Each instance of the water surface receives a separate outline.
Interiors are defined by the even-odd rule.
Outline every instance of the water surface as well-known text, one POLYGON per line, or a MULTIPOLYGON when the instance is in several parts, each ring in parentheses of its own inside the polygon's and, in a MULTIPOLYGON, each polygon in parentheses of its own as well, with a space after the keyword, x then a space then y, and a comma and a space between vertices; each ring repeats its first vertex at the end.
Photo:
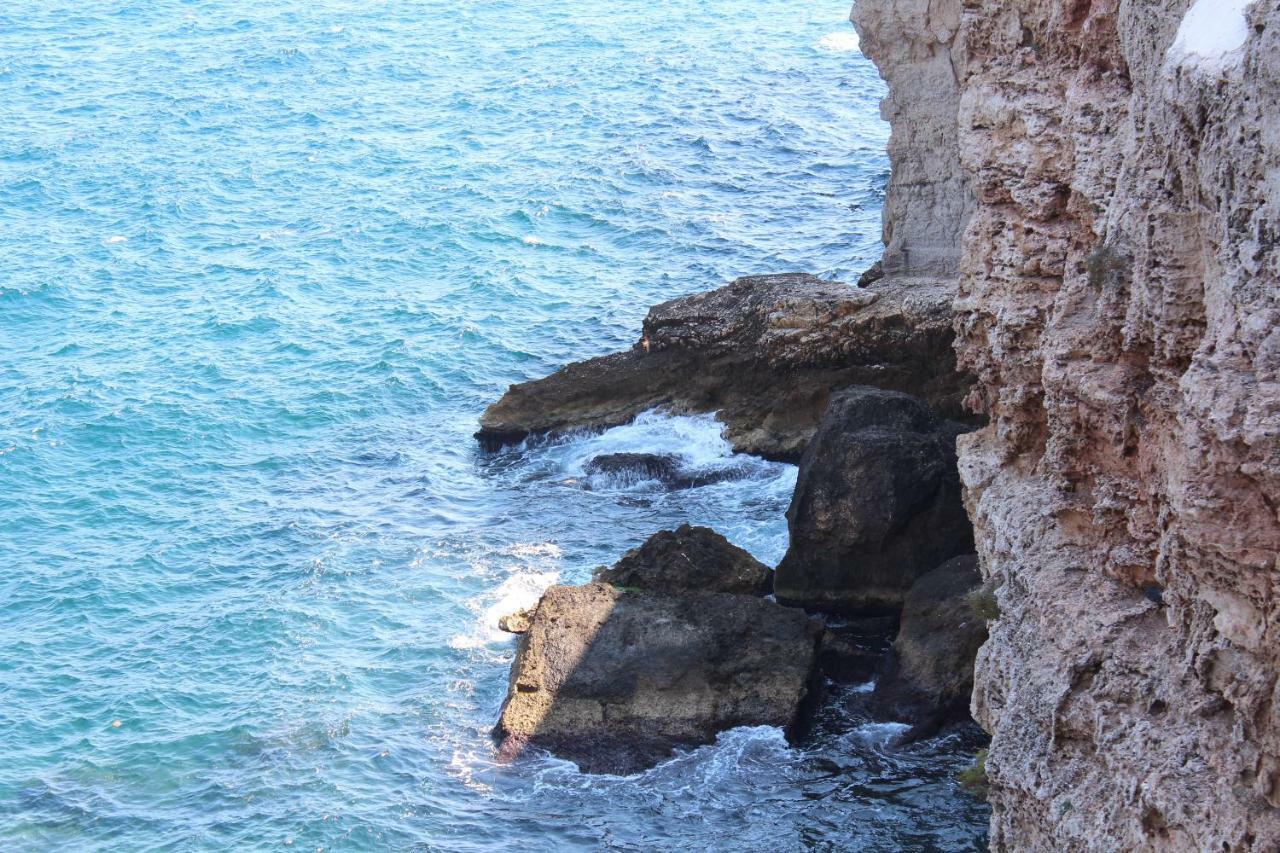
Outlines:
POLYGON ((981 836, 982 813, 949 778, 964 749, 944 742, 894 754, 880 746, 891 731, 828 711, 828 725, 795 749, 774 729, 746 729, 634 778, 590 777, 548 756, 498 768, 489 741, 514 647, 495 619, 554 580, 579 582, 660 527, 707 522, 769 562, 782 555, 792 467, 753 462, 749 479, 662 495, 644 484, 586 489, 574 481, 594 448, 683 451, 696 466, 733 465, 711 419, 650 420, 600 437, 484 458, 470 439, 479 412, 510 383, 632 343, 647 305, 752 273, 799 270, 850 279, 877 254, 886 129, 876 113, 883 86, 854 43, 845 4, 786 0, 470 2, 9 0, 0 11, 0 746, 0 846, 7 850, 400 849, 892 849, 905 845, 972 846, 981 836))

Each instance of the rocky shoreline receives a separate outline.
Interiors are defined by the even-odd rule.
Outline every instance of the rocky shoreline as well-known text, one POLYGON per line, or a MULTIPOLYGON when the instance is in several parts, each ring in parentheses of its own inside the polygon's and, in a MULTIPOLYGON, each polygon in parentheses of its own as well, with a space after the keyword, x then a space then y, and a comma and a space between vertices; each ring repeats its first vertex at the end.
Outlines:
MULTIPOLYGON (((825 626, 786 655, 792 680, 758 694, 745 675, 726 715, 644 674, 695 672, 709 660, 747 674, 750 664, 714 643, 669 642, 649 624, 640 667, 622 642, 616 662, 591 669, 601 681, 628 671, 620 701, 660 717, 670 701, 684 709, 670 730, 597 702, 592 731, 648 739, 647 762, 671 746, 705 741, 712 729, 753 719, 795 727, 811 694, 794 663, 828 677, 877 675, 873 708, 924 735, 971 712, 992 739, 979 785, 990 792, 992 849, 1275 850, 1280 843, 1280 514, 1280 351, 1275 330, 1280 324, 1280 170, 1280 10, 1272 3, 1197 0, 858 0, 852 16, 863 46, 890 86, 882 110, 892 127, 881 271, 856 288, 801 275, 756 277, 653 308, 637 346, 513 388, 484 414, 477 438, 490 448, 536 435, 620 425, 647 409, 718 413, 734 449, 803 466, 788 518, 792 545, 772 578, 778 602, 736 594, 779 619, 881 619, 893 645, 874 653, 825 626)), ((585 640, 553 628, 563 601, 587 595, 618 608, 635 592, 600 583, 557 594, 529 618, 529 633, 566 648, 585 640)), ((689 629, 714 611, 711 591, 662 593, 689 629)), ((515 672, 538 667, 536 644, 522 641, 515 672)), ((537 685, 552 706, 565 678, 537 685)), ((526 701, 515 677, 507 709, 526 701)))
MULTIPOLYGON (((775 573, 710 529, 688 526, 657 533, 583 586, 552 586, 533 609, 502 619, 503 628, 520 635, 507 698, 495 731, 503 758, 513 759, 530 747, 550 750, 590 772, 632 773, 738 725, 771 725, 802 732, 824 683, 858 680, 876 683, 868 707, 880 720, 910 723, 909 740, 967 719, 974 657, 987 626, 968 598, 980 585, 955 457, 955 438, 973 426, 950 419, 969 384, 939 352, 950 349, 948 326, 939 322, 937 293, 883 280, 863 289, 799 274, 742 278, 726 287, 652 308, 640 342, 630 351, 569 366, 545 379, 515 386, 486 412, 476 439, 490 449, 534 435, 613 426, 657 405, 676 412, 715 410, 738 451, 800 463, 796 491, 787 515, 792 544, 775 573), (850 639, 849 624, 881 641, 877 653, 850 639)), ((587 462, 588 472, 653 480, 672 490, 698 486, 668 457, 613 453, 587 462)))

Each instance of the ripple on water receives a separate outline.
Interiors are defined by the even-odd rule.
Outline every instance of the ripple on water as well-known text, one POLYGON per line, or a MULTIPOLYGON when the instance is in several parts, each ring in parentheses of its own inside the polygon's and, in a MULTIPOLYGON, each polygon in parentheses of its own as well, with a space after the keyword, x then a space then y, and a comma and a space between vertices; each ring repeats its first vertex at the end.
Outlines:
POLYGON ((728 837, 747 849, 963 847, 981 837, 982 809, 958 797, 947 773, 964 745, 895 752, 850 735, 863 721, 847 720, 794 749, 774 730, 738 730, 634 778, 588 777, 548 756, 497 768, 488 734, 505 691, 513 641, 495 630, 498 611, 531 600, 547 582, 580 582, 661 527, 707 523, 770 563, 782 556, 793 468, 731 457, 713 419, 647 416, 620 430, 483 458, 470 438, 480 411, 510 384, 633 342, 646 306, 748 273, 798 270, 852 279, 877 252, 886 168, 878 73, 851 45, 846 2, 825 6, 794 0, 661 0, 646 5, 554 0, 531 15, 510 3, 365 4, 352 0, 117 4, 17 1, 0 8, 0 189, 0 693, 0 846, 7 850, 293 849, 714 848, 728 837), (695 469, 747 466, 739 479, 668 493, 644 484, 568 485, 592 454, 613 449, 679 453, 695 469))

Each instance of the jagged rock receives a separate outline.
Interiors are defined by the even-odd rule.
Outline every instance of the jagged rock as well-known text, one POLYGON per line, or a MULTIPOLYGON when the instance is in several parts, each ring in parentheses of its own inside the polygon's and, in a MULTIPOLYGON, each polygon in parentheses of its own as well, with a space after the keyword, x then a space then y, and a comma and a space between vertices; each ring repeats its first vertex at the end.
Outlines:
POLYGON ((700 591, 760 595, 767 594, 771 585, 771 570, 748 552, 732 544, 724 537, 709 528, 685 524, 673 531, 659 531, 640 546, 627 552, 612 568, 597 570, 595 580, 623 587, 670 593, 700 591))
POLYGON ((508 633, 519 634, 527 632, 531 623, 534 610, 530 609, 522 609, 510 614, 499 617, 498 624, 499 629, 508 633))
POLYGON ((623 591, 609 584, 594 583, 581 586, 552 586, 541 599, 528 632, 520 637, 508 693, 495 734, 501 739, 500 756, 511 759, 529 747, 544 748, 575 762, 586 772, 632 773, 670 756, 672 748, 710 743, 719 731, 741 725, 793 726, 811 683, 821 624, 799 611, 752 596, 703 592, 673 595, 623 591))
POLYGON ((927 280, 881 279, 873 289, 862 289, 801 274, 742 277, 726 287, 654 306, 644 322, 642 338, 631 350, 572 364, 545 378, 515 385, 483 414, 477 438, 487 449, 518 442, 531 435, 621 425, 647 409, 662 407, 681 412, 718 412, 735 450, 792 462, 799 458, 825 409, 831 389, 858 383, 906 391, 924 398, 946 417, 964 417, 961 403, 969 382, 953 370, 951 313, 952 284, 927 280))
POLYGON ((872 701, 879 715, 914 725, 910 739, 928 736, 947 723, 968 719, 975 658, 987 635, 987 622, 972 593, 980 589, 982 582, 976 555, 965 555, 948 561, 919 578, 911 588, 905 600, 889 666, 878 680, 872 701))
POLYGON ((824 419, 801 462, 796 490, 787 513, 791 542, 774 578, 778 600, 831 611, 852 611, 898 607, 915 580, 947 559, 973 550, 972 531, 961 501, 954 446, 958 426, 939 420, 922 401, 902 393, 856 386, 834 395, 824 419))
POLYGON ((684 466, 680 457, 674 454, 630 453, 600 454, 587 462, 583 470, 589 477, 602 476, 616 484, 628 485, 649 480, 656 481, 668 489, 677 490, 698 487, 743 477, 749 473, 745 466, 730 466, 704 470, 692 470, 684 466))

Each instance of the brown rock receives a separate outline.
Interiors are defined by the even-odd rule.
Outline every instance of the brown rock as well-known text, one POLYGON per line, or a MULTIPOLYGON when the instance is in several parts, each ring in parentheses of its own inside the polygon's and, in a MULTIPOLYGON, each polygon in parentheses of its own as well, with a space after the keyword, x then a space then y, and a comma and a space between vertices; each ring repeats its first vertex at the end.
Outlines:
POLYGON ((516 443, 533 434, 621 425, 647 409, 662 407, 681 412, 718 412, 735 449, 774 459, 798 460, 824 411, 830 390, 857 383, 908 391, 922 397, 947 417, 963 417, 961 402, 969 383, 954 371, 950 306, 954 285, 930 280, 880 279, 873 289, 861 289, 801 274, 742 277, 726 287, 654 306, 644 323, 642 339, 631 350, 573 364, 543 379, 515 385, 483 414, 477 438, 486 448, 516 443))
MULTIPOLYGON (((914 68, 941 57, 959 94, 957 108, 921 125, 887 107, 897 137, 926 144, 891 150, 895 180, 913 184, 931 136, 947 149, 953 134, 976 204, 963 235, 956 322, 959 363, 979 377, 970 401, 991 425, 960 440, 959 459, 984 569, 999 586, 1000 614, 978 658, 972 709, 993 737, 986 766, 991 784, 992 850, 1272 850, 1280 848, 1280 517, 1280 230, 1280 8, 1273 2, 1235 3, 1182 0, 857 0, 864 47, 896 89, 893 104, 909 105, 914 68), (1207 28, 1187 12, 1210 13, 1212 26, 1240 42, 1197 52, 1178 45, 1179 30, 1194 43, 1207 28)), ((918 204, 912 222, 935 215, 918 204)))

